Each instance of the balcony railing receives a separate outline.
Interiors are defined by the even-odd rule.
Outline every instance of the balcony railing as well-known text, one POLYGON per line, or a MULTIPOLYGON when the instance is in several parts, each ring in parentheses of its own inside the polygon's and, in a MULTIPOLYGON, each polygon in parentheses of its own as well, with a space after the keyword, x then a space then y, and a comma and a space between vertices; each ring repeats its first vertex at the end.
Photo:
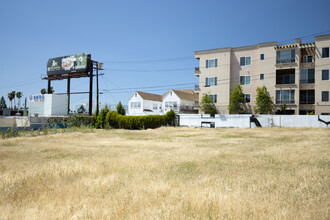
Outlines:
POLYGON ((295 63, 295 59, 293 58, 291 59, 277 59, 276 62, 278 64, 293 63, 295 63))

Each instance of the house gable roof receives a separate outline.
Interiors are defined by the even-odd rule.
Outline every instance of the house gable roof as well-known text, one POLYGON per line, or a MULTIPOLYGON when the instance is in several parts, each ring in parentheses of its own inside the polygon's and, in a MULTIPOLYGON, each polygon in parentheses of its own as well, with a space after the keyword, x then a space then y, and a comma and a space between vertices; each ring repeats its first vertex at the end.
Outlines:
POLYGON ((147 93, 139 91, 136 92, 145 100, 149 100, 153 101, 162 102, 162 97, 163 99, 162 95, 153 94, 151 93, 147 93))
POLYGON ((184 100, 191 101, 198 101, 198 94, 196 94, 192 91, 194 90, 188 89, 184 89, 186 90, 172 90, 179 98, 184 100))

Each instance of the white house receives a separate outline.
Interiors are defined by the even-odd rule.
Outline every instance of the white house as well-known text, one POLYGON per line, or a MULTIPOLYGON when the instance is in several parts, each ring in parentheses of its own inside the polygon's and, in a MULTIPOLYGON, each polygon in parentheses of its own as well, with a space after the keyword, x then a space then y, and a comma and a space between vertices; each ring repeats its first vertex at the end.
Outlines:
POLYGON ((128 106, 128 111, 127 115, 158 115, 162 114, 162 96, 160 95, 138 91, 136 91, 133 96, 129 99, 128 106))
POLYGON ((162 106, 163 112, 164 114, 172 109, 175 113, 197 113, 198 111, 197 107, 198 103, 198 94, 195 94, 193 90, 189 89, 185 89, 187 90, 171 90, 163 95, 162 106))

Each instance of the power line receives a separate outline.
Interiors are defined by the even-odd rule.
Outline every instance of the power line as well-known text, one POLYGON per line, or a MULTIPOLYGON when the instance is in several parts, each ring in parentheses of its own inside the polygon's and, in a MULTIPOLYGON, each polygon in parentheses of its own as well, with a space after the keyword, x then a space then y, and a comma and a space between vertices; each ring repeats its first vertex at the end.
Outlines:
POLYGON ((144 60, 128 61, 103 61, 103 63, 142 63, 149 62, 147 63, 155 62, 159 62, 176 61, 187 60, 194 59, 194 57, 190 56, 188 57, 173 58, 163 59, 148 60, 144 60))

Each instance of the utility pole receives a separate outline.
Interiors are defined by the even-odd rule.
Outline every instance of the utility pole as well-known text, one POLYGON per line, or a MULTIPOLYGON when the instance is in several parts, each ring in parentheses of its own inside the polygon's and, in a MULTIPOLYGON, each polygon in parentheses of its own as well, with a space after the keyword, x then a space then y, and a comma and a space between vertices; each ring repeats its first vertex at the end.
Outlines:
POLYGON ((99 73, 98 75, 98 70, 103 70, 102 67, 103 67, 103 63, 96 62, 96 80, 97 92, 96 103, 97 101, 96 110, 96 117, 99 113, 99 84, 98 79, 99 73))

